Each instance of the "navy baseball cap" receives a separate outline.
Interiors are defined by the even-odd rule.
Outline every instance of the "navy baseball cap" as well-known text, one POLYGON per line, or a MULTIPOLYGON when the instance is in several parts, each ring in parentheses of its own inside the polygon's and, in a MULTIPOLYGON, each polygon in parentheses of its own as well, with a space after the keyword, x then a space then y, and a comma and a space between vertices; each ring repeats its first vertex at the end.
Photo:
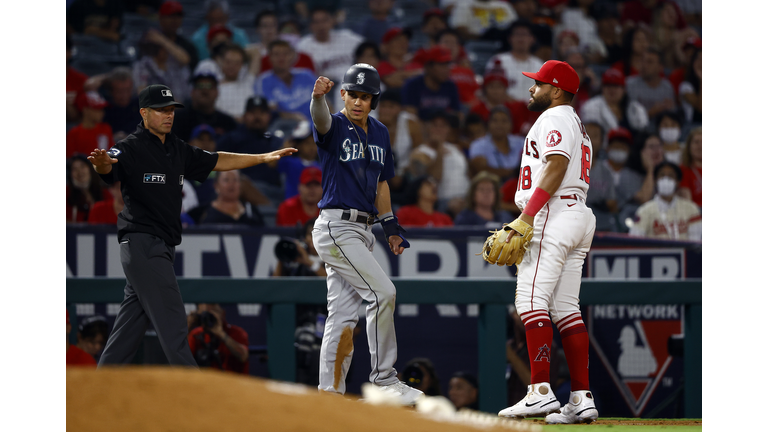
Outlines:
POLYGON ((139 104, 140 108, 161 108, 169 106, 175 106, 181 108, 185 105, 175 101, 171 89, 165 85, 153 84, 155 85, 150 85, 141 90, 139 94, 139 104))
POLYGON ((217 135, 213 127, 207 124, 200 124, 193 129, 190 135, 190 140, 197 138, 200 134, 207 133, 214 139, 216 139, 217 135))

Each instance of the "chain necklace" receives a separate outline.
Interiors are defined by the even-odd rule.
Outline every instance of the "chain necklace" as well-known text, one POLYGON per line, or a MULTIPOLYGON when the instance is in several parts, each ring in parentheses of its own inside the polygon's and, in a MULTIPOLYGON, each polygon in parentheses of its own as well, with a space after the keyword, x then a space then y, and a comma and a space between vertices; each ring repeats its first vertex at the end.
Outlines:
MULTIPOLYGON (((347 116, 345 115, 356 134, 358 138, 359 143, 363 146, 363 143, 357 131, 355 126, 347 116)), ((368 140, 368 135, 366 135, 366 141, 364 145, 363 150, 365 152, 367 152, 368 140)))

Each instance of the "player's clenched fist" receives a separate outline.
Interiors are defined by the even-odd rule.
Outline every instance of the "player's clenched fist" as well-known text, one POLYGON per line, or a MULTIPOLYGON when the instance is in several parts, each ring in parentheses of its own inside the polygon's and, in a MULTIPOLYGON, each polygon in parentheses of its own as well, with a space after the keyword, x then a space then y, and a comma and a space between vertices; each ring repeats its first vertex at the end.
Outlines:
POLYGON ((314 85, 312 97, 315 98, 320 98, 326 94, 330 91, 334 84, 330 79, 322 76, 320 76, 316 81, 315 85, 314 85))

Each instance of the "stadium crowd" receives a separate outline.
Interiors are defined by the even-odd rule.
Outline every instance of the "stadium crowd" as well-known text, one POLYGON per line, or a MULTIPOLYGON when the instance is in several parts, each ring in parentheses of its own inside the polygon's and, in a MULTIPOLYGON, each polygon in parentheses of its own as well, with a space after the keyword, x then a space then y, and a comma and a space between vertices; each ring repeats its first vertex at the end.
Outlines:
MULTIPOLYGON (((700 0, 327 0, 251 1, 237 0, 67 0, 67 223, 114 223, 123 206, 119 187, 106 188, 84 157, 94 148, 107 148, 134 131, 139 121, 137 93, 149 83, 167 84, 186 108, 177 110, 173 132, 188 143, 209 150, 263 153, 289 145, 300 152, 271 165, 261 165, 236 173, 213 175, 204 183, 185 182, 182 220, 187 226, 211 223, 241 223, 253 226, 301 226, 318 215, 321 178, 308 112, 313 83, 321 74, 339 84, 346 68, 361 61, 375 66, 383 79, 381 104, 372 114, 389 128, 397 174, 390 182, 393 206, 402 225, 427 227, 497 225, 519 214, 514 199, 525 136, 539 114, 526 109, 532 81, 520 72, 535 72, 547 59, 566 60, 578 73, 582 83, 573 104, 592 140, 593 155, 588 203, 597 216, 598 231, 670 239, 701 240, 702 193, 702 49, 700 0)), ((329 100, 333 112, 342 107, 337 94, 329 100)))

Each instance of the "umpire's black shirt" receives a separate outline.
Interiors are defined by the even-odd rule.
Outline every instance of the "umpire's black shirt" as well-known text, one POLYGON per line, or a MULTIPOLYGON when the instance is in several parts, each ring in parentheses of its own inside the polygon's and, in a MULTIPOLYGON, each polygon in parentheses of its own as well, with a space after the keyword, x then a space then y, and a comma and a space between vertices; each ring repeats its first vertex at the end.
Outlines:
POLYGON ((218 154, 205 151, 186 143, 171 133, 167 134, 164 143, 155 135, 144 128, 143 123, 139 123, 137 131, 115 144, 107 154, 118 160, 109 174, 101 175, 105 182, 110 184, 117 180, 121 181, 121 190, 125 206, 117 218, 118 242, 127 233, 136 232, 152 234, 163 239, 168 245, 173 246, 180 244, 182 227, 180 217, 182 206, 182 187, 185 178, 201 182, 206 179, 218 161, 218 154))

